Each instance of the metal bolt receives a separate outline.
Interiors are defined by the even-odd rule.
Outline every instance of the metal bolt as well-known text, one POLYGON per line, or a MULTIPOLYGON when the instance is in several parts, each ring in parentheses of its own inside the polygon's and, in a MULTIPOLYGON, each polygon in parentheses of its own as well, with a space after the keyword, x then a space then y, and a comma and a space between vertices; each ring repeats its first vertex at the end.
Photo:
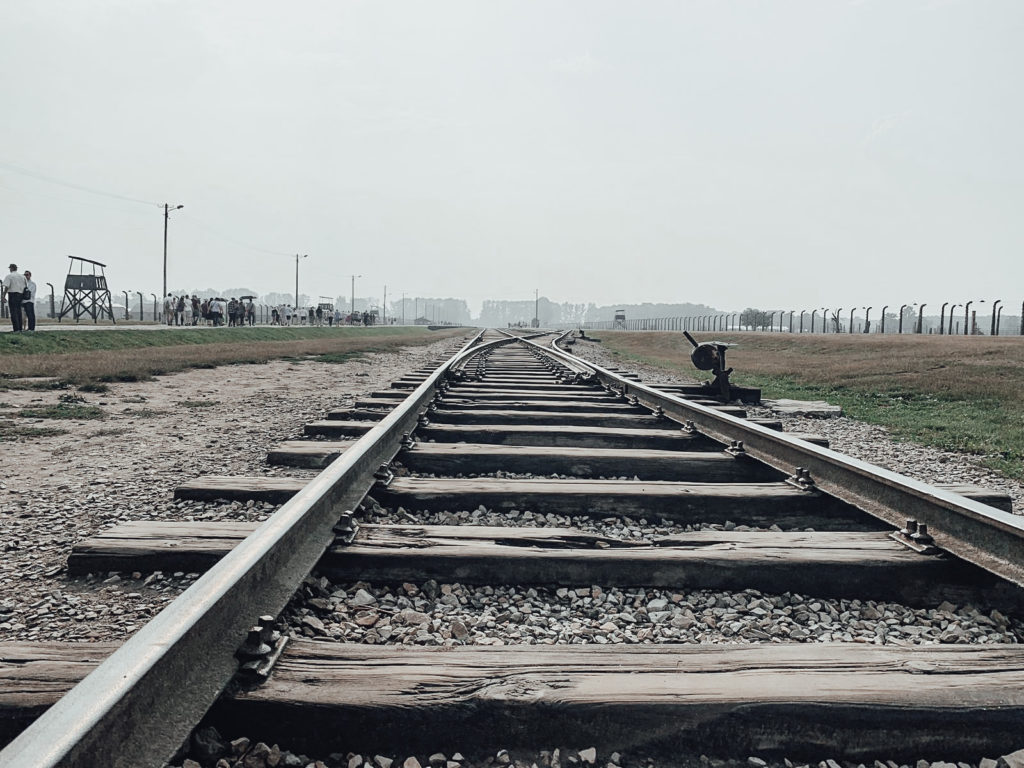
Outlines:
POLYGON ((270 653, 271 649, 270 645, 264 642, 262 637, 263 627, 258 625, 253 627, 249 630, 245 641, 236 652, 236 657, 240 659, 249 660, 259 659, 270 653))
POLYGON ((925 524, 918 524, 916 532, 911 535, 911 539, 921 544, 932 544, 935 540, 928 534, 927 525, 925 524))

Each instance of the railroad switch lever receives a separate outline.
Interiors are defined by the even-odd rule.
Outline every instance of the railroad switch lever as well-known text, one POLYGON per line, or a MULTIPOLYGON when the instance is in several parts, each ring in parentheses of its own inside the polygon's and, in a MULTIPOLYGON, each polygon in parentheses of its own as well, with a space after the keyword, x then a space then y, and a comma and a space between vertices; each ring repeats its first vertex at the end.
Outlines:
POLYGON ((726 350, 730 345, 723 342, 706 342, 698 343, 689 332, 684 330, 684 335, 694 348, 691 353, 691 361, 698 370, 709 371, 715 376, 711 382, 705 382, 704 386, 710 389, 716 389, 723 401, 727 402, 731 399, 729 375, 733 372, 733 368, 726 368, 726 350))

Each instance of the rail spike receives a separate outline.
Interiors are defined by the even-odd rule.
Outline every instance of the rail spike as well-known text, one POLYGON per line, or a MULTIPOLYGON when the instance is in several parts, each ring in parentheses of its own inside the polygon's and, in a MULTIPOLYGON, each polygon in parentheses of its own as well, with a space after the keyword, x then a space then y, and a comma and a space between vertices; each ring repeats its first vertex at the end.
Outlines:
POLYGON ((795 487, 805 491, 816 490, 816 485, 807 468, 803 467, 795 467, 794 474, 785 479, 787 483, 795 487))

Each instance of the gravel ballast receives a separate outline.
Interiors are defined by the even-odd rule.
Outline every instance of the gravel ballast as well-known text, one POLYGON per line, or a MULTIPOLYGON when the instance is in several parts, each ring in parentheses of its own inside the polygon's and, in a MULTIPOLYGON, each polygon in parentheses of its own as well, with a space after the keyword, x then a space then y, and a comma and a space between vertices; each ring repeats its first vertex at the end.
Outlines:
MULTIPOLYGON (((109 384, 109 392, 82 395, 108 414, 103 421, 46 421, 45 425, 63 428, 70 433, 29 439, 4 445, 5 454, 13 460, 0 480, 0 640, 66 640, 99 641, 125 639, 195 580, 195 574, 96 574, 91 578, 69 580, 63 570, 73 543, 126 521, 263 520, 277 508, 267 504, 207 504, 172 499, 175 486, 202 475, 284 475, 313 478, 315 471, 267 466, 267 449, 301 434, 303 423, 320 418, 327 410, 347 406, 373 390, 387 388, 392 380, 454 348, 452 339, 423 346, 410 346, 397 353, 375 353, 341 364, 281 360, 259 365, 236 365, 190 370, 144 382, 109 384)), ((17 408, 57 403, 60 391, 15 390, 3 391, 0 419, 17 408)), ((19 418, 19 423, 37 426, 45 421, 19 418)))
POLYGON ((426 582, 422 584, 376 585, 364 582, 336 584, 324 577, 310 576, 281 618, 292 636, 352 643, 446 646, 465 645, 682 643, 697 644, 772 642, 853 642, 891 645, 1017 643, 1024 637, 1024 623, 994 610, 988 613, 945 602, 933 608, 912 608, 893 602, 819 598, 790 593, 770 594, 751 589, 742 591, 635 589, 588 587, 537 587, 426 582))

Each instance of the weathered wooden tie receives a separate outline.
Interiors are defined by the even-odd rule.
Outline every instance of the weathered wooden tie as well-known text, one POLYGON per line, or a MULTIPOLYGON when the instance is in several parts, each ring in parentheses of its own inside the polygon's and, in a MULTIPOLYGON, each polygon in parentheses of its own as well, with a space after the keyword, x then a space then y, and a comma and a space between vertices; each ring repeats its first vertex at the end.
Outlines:
POLYGON ((430 412, 429 419, 432 424, 490 425, 554 425, 599 427, 604 428, 650 429, 681 428, 677 423, 637 410, 627 413, 581 412, 569 410, 552 412, 544 411, 493 409, 482 406, 469 410, 449 410, 443 402, 437 410, 430 412))
POLYGON ((687 451, 637 450, 454 443, 416 443, 412 449, 400 452, 396 460, 413 472, 452 476, 500 472, 527 473, 545 476, 553 474, 590 478, 636 478, 642 480, 696 481, 711 482, 745 482, 776 481, 782 479, 781 473, 760 463, 741 457, 735 457, 720 450, 714 443, 695 440, 687 451))
POLYGON ((485 749, 496 744, 535 750, 537 744, 577 744, 632 752, 658 748, 745 757, 751 754, 783 754, 811 761, 835 753, 848 760, 897 759, 907 762, 926 754, 952 761, 1011 751, 1020 747, 1020 723, 1024 717, 1024 650, 1015 645, 896 648, 837 643, 727 646, 534 646, 442 648, 411 648, 299 641, 289 645, 267 684, 217 703, 210 719, 226 733, 252 732, 308 751, 342 749, 371 752, 382 744, 411 751, 485 749))
MULTIPOLYGON (((337 581, 420 582, 430 579, 471 584, 591 585, 660 587, 678 590, 740 590, 752 588, 771 593, 795 592, 821 597, 901 600, 914 604, 936 604, 943 599, 976 600, 976 587, 991 585, 991 579, 970 566, 915 553, 881 532, 790 532, 702 531, 663 537, 652 543, 626 542, 573 529, 475 526, 363 525, 352 544, 330 546, 317 565, 317 572, 337 581)), ((127 522, 75 545, 67 563, 70 574, 112 571, 200 571, 209 568, 257 528, 256 522, 190 522, 127 522)))
MULTIPOLYGON (((621 751, 666 749, 738 756, 777 753, 814 761, 827 753, 867 762, 876 758, 909 761, 926 754, 953 760, 1008 753, 1018 748, 1024 709, 1024 649, 1018 645, 893 647, 843 643, 650 646, 538 646, 418 648, 298 641, 289 642, 266 684, 221 698, 206 720, 225 733, 259 733, 262 739, 309 752, 345 749, 367 752, 487 749, 498 743, 513 748, 535 749, 538 743, 563 744, 569 733, 574 744, 621 751)), ((0 738, 12 738, 117 648, 111 643, 5 643, 0 643, 0 738)))
POLYGON ((479 504, 490 510, 520 510, 536 514, 585 515, 596 517, 619 516, 657 520, 666 519, 682 523, 720 524, 729 521, 740 525, 825 530, 881 530, 882 526, 863 513, 827 496, 802 490, 783 482, 767 483, 645 482, 605 480, 502 479, 488 478, 465 479, 397 477, 386 487, 373 488, 370 495, 386 507, 431 511, 475 509, 479 504))
MULTIPOLYGON (((452 443, 484 443, 513 446, 578 447, 600 449, 639 449, 662 450, 669 449, 686 450, 691 446, 702 444, 707 445, 709 440, 701 435, 688 433, 679 428, 613 428, 563 425, 527 425, 485 424, 475 425, 443 424, 431 422, 428 426, 416 429, 416 439, 452 443)), ((306 425, 307 434, 331 434, 321 431, 323 422, 317 422, 316 426, 306 425)))
POLYGON ((307 468, 324 468, 340 456, 355 441, 310 441, 286 441, 268 451, 267 463, 272 465, 302 467, 307 468))
POLYGON ((499 400, 487 398, 471 399, 445 397, 441 406, 446 411, 461 411, 483 409, 560 412, 587 413, 612 413, 642 415, 652 413, 648 409, 622 402, 611 401, 604 399, 552 400, 543 399, 537 400, 520 399, 516 400, 499 400))
POLYGON ((377 422, 363 421, 348 421, 327 419, 304 424, 303 433, 308 436, 338 437, 343 436, 360 436, 377 426, 377 422))

